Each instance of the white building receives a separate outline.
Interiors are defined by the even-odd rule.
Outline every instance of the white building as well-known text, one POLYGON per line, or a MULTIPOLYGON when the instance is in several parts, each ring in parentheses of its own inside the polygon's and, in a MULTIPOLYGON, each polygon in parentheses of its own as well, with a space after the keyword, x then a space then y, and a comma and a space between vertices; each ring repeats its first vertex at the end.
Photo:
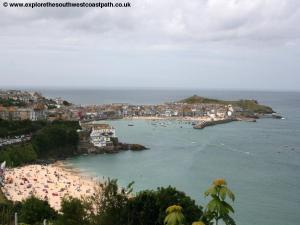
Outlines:
POLYGON ((97 147, 102 147, 111 146, 113 145, 112 138, 115 138, 116 136, 115 132, 115 128, 107 124, 94 124, 92 128, 92 130, 90 134, 90 139, 92 144, 97 147))
POLYGON ((228 109, 227 114, 228 116, 232 116, 234 112, 234 110, 232 106, 233 105, 228 105, 228 109))

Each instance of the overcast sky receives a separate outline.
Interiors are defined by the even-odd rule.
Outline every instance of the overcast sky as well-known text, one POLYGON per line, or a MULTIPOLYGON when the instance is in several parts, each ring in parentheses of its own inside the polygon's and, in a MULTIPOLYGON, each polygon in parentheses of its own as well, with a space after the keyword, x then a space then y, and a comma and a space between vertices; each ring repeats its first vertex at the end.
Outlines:
POLYGON ((165 87, 231 89, 300 90, 300 0, 134 0, 130 0, 132 8, 83 8, 79 9, 71 8, 28 8, 18 9, 0 6, 0 87, 9 86, 19 86, 42 87, 47 86, 64 87, 165 87))

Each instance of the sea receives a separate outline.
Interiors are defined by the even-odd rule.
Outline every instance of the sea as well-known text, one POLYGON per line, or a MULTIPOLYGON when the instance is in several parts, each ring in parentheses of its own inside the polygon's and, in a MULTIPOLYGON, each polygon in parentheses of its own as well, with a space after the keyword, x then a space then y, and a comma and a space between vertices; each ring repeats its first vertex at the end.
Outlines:
POLYGON ((120 141, 128 143, 136 143, 148 146, 149 150, 138 152, 127 151, 116 154, 92 155, 70 158, 66 162, 87 174, 101 178, 116 178, 123 187, 134 180, 134 188, 136 192, 146 189, 155 189, 160 186, 173 186, 189 195, 201 205, 205 205, 210 200, 204 197, 204 192, 216 178, 225 178, 229 187, 236 195, 236 200, 233 204, 235 211, 234 217, 238 225, 300 225, 300 92, 252 91, 206 90, 121 89, 86 90, 82 89, 74 90, 45 89, 40 91, 47 97, 61 97, 76 104, 127 103, 136 104, 155 104, 179 100, 195 94, 202 96, 227 100, 250 99, 255 99, 262 103, 270 106, 284 117, 284 119, 259 119, 256 123, 250 122, 234 122, 206 128, 202 130, 194 130, 190 124, 177 121, 167 121, 162 124, 153 125, 151 121, 141 120, 124 120, 104 121, 115 127, 120 141), (135 126, 128 126, 129 122, 135 126))

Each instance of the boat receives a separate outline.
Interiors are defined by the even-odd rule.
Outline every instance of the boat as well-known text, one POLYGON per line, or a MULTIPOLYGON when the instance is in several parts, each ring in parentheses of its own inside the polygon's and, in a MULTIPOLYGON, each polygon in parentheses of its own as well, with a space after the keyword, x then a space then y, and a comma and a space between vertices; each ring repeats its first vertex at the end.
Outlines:
POLYGON ((128 126, 134 126, 134 124, 128 124, 128 126))

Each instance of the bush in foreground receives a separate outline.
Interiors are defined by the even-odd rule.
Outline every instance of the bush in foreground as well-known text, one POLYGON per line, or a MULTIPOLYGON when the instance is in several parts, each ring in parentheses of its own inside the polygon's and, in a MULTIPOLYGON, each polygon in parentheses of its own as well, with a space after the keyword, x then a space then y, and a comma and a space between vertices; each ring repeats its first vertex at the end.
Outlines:
POLYGON ((41 224, 46 217, 49 221, 50 220, 56 219, 57 215, 57 214, 54 209, 52 209, 47 201, 44 201, 32 196, 24 201, 22 203, 20 211, 20 221, 24 223, 33 224, 41 224))
POLYGON ((47 219, 48 224, 59 225, 163 225, 210 225, 217 224, 221 221, 226 225, 236 225, 234 220, 231 215, 234 211, 232 207, 227 200, 235 201, 234 195, 228 187, 225 179, 218 179, 214 181, 212 186, 205 192, 205 196, 210 197, 210 200, 205 208, 198 206, 193 199, 192 199, 183 192, 179 191, 172 187, 162 188, 155 190, 148 190, 142 191, 133 196, 132 194, 132 183, 125 188, 118 188, 117 180, 109 179, 98 186, 98 189, 93 196, 82 200, 77 198, 69 197, 63 199, 61 210, 59 215, 49 206, 48 202, 32 197, 20 203, 14 205, 10 203, 6 206, 0 209, 0 217, 8 221, 12 221, 13 212, 18 212, 20 216, 19 221, 31 225, 41 224, 44 219, 47 219))
POLYGON ((59 225, 86 225, 90 224, 88 219, 87 216, 87 210, 84 204, 84 202, 79 199, 71 197, 67 197, 62 200, 61 207, 61 215, 58 216, 58 221, 54 224, 59 225))

